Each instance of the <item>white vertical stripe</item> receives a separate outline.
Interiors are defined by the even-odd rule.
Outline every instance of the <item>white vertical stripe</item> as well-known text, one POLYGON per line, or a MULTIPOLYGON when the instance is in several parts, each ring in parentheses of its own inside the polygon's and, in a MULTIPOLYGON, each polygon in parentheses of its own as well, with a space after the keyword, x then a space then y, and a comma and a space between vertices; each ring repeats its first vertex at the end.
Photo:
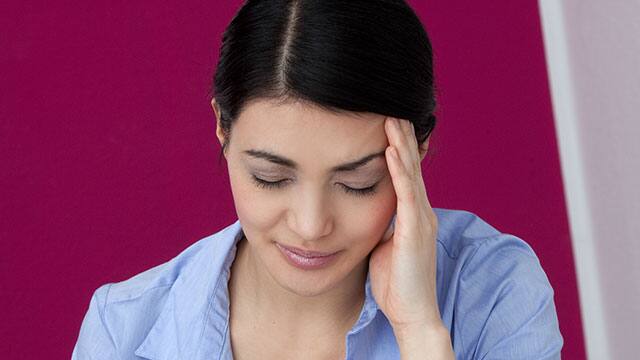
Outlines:
POLYGON ((581 311, 587 354, 590 359, 611 359, 611 353, 609 348, 603 306, 599 269, 596 253, 591 210, 586 185, 584 181, 585 174, 579 135, 580 131, 574 96, 574 85, 572 78, 562 1, 554 0, 539 0, 539 4, 544 36, 547 64, 550 81, 556 129, 563 175, 563 181, 568 211, 581 306, 581 311))

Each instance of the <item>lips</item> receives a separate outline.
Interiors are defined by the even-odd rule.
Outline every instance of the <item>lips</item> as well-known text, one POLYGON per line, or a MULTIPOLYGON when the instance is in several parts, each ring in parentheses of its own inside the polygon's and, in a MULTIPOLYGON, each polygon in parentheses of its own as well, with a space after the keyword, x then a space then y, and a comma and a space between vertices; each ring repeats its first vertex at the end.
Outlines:
POLYGON ((334 262, 339 255, 339 251, 334 253, 309 251, 291 247, 286 247, 276 243, 276 245, 280 251, 284 256, 290 265, 305 271, 316 271, 327 267, 334 262))
POLYGON ((309 258, 324 257, 331 255, 337 253, 335 252, 324 252, 310 251, 297 248, 293 247, 286 246, 278 243, 275 243, 279 246, 288 250, 289 251, 301 256, 309 258))

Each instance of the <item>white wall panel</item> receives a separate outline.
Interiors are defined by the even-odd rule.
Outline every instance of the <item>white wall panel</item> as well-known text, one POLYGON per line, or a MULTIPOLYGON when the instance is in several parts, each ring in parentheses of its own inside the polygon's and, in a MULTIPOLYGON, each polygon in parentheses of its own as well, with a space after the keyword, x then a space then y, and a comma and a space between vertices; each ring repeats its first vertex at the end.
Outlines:
POLYGON ((589 359, 637 359, 638 327, 640 323, 640 1, 556 0, 539 0, 563 173, 581 301, 582 315, 589 359))

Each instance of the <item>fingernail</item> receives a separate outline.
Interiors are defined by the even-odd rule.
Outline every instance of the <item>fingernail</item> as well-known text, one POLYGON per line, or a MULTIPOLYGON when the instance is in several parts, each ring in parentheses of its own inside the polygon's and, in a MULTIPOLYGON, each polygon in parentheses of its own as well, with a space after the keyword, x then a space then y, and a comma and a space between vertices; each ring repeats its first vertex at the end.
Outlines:
POLYGON ((399 156, 395 147, 391 147, 390 152, 392 157, 396 159, 400 158, 399 157, 399 156))
POLYGON ((389 118, 388 116, 387 121, 392 127, 394 124, 394 118, 390 117, 389 118))

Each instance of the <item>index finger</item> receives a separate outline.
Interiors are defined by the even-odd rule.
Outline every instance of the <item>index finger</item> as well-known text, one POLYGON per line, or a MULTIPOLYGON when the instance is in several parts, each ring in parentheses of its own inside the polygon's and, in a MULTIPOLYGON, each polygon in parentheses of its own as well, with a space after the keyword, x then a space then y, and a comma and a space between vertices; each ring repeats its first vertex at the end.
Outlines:
POLYGON ((413 126, 406 120, 399 120, 392 118, 387 118, 385 124, 385 130, 389 140, 390 146, 387 150, 387 159, 394 184, 395 189, 400 201, 404 202, 415 203, 418 197, 423 197, 428 204, 424 187, 417 145, 417 141, 413 132, 413 126))

